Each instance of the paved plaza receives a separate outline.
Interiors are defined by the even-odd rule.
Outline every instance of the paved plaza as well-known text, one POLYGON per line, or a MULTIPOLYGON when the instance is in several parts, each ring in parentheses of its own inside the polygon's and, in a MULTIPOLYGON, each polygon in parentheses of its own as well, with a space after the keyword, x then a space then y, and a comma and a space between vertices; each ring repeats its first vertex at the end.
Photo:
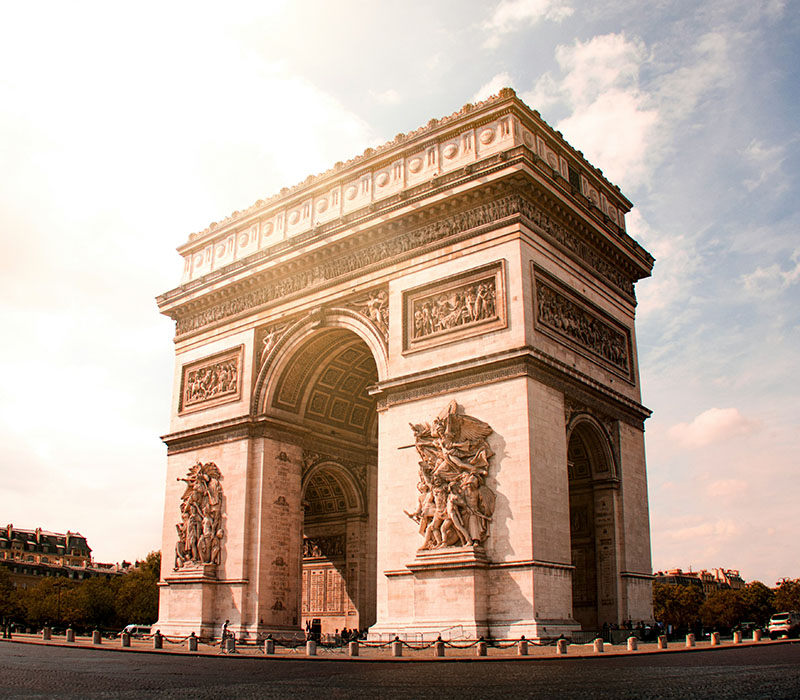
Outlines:
POLYGON ((207 698, 326 698, 391 698, 443 700, 447 698, 627 698, 767 698, 774 700, 800 697, 800 643, 764 642, 760 644, 686 650, 674 645, 668 652, 650 653, 647 645, 636 652, 617 652, 609 646, 603 655, 573 645, 566 657, 556 657, 552 650, 538 649, 528 658, 511 657, 512 650, 490 650, 486 660, 464 655, 443 661, 433 661, 431 651, 407 654, 395 661, 386 653, 374 652, 355 660, 329 651, 309 660, 302 652, 285 652, 272 659, 248 650, 231 657, 216 653, 152 652, 152 646, 143 643, 126 650, 109 643, 97 648, 85 643, 74 645, 24 643, 31 640, 17 638, 0 643, 0 698, 159 698, 203 700, 207 698))

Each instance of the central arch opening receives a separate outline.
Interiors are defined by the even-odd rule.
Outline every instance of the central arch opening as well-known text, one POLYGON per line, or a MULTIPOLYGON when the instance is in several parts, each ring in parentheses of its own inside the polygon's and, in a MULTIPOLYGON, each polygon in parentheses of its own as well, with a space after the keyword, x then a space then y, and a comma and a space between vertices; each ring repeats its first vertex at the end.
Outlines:
POLYGON ((302 551, 298 552, 302 582, 300 587, 299 618, 304 630, 313 626, 324 635, 332 635, 345 629, 362 629, 373 624, 376 616, 377 492, 377 402, 368 389, 378 381, 377 366, 368 344, 352 331, 341 327, 315 330, 293 346, 289 358, 279 370, 268 403, 268 414, 297 427, 298 441, 303 449, 302 496, 302 551))

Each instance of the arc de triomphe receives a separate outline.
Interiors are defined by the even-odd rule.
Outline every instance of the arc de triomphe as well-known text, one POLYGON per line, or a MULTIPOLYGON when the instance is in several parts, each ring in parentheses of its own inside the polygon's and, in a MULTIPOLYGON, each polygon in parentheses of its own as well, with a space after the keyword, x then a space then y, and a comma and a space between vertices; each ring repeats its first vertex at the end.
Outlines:
POLYGON ((316 617, 324 630, 370 627, 371 633, 546 638, 616 622, 652 619, 650 545, 643 425, 634 325, 636 281, 650 274, 654 259, 624 231, 630 201, 508 88, 498 95, 419 128, 192 235, 178 250, 186 262, 181 285, 158 298, 159 309, 176 321, 176 367, 168 448, 159 629, 166 634, 217 634, 226 618, 240 638, 294 632, 316 617))

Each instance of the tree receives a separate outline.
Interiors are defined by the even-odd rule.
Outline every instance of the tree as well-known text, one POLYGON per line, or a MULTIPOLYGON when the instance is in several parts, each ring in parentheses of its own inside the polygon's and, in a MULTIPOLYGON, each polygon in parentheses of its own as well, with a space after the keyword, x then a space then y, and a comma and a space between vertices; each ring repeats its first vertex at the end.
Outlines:
POLYGON ((15 589, 11 581, 11 577, 8 569, 4 566, 0 566, 0 622, 10 621, 19 615, 18 597, 15 589))
POLYGON ((116 610, 118 619, 126 621, 122 624, 146 624, 155 622, 158 617, 158 583, 160 575, 160 552, 151 552, 144 561, 140 562, 120 579, 116 602, 116 610))
POLYGON ((747 584, 746 588, 742 591, 742 597, 746 612, 745 615, 746 619, 755 623, 760 626, 764 626, 775 612, 774 601, 775 595, 773 591, 760 581, 754 581, 747 584))
POLYGON ((729 630, 746 620, 746 606, 743 599, 743 591, 739 590, 723 589, 710 592, 700 610, 700 617, 704 626, 708 628, 719 628, 729 630))
POLYGON ((653 583, 653 603, 655 619, 667 625, 671 625, 675 628, 682 628, 687 629, 692 626, 698 617, 700 608, 703 602, 703 593, 696 587, 671 584, 653 583))
POLYGON ((800 611, 800 579, 789 579, 785 578, 780 582, 775 594, 774 604, 776 611, 800 611))

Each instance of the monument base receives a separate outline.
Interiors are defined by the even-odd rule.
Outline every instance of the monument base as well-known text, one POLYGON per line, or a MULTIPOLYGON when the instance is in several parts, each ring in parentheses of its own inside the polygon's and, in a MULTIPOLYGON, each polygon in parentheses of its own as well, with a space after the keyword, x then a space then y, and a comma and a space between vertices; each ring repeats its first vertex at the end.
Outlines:
MULTIPOLYGON (((474 639, 481 637, 497 639, 518 639, 524 636, 531 641, 555 639, 562 635, 568 637, 581 627, 568 613, 570 592, 568 577, 563 575, 570 566, 557 569, 559 585, 547 584, 551 597, 560 601, 554 608, 567 614, 563 617, 535 614, 532 605, 522 597, 511 602, 501 593, 509 588, 510 575, 507 566, 490 563, 482 547, 463 547, 417 551, 415 559, 402 570, 385 572, 389 587, 387 623, 380 619, 370 628, 369 639, 386 641, 397 636, 405 640, 429 641, 441 636, 443 640, 474 639), (527 616, 511 617, 512 609, 528 611, 527 616)), ((543 577, 552 578, 551 568, 529 562, 514 565, 514 585, 520 592, 526 588, 532 591, 535 581, 543 582, 543 577)))

